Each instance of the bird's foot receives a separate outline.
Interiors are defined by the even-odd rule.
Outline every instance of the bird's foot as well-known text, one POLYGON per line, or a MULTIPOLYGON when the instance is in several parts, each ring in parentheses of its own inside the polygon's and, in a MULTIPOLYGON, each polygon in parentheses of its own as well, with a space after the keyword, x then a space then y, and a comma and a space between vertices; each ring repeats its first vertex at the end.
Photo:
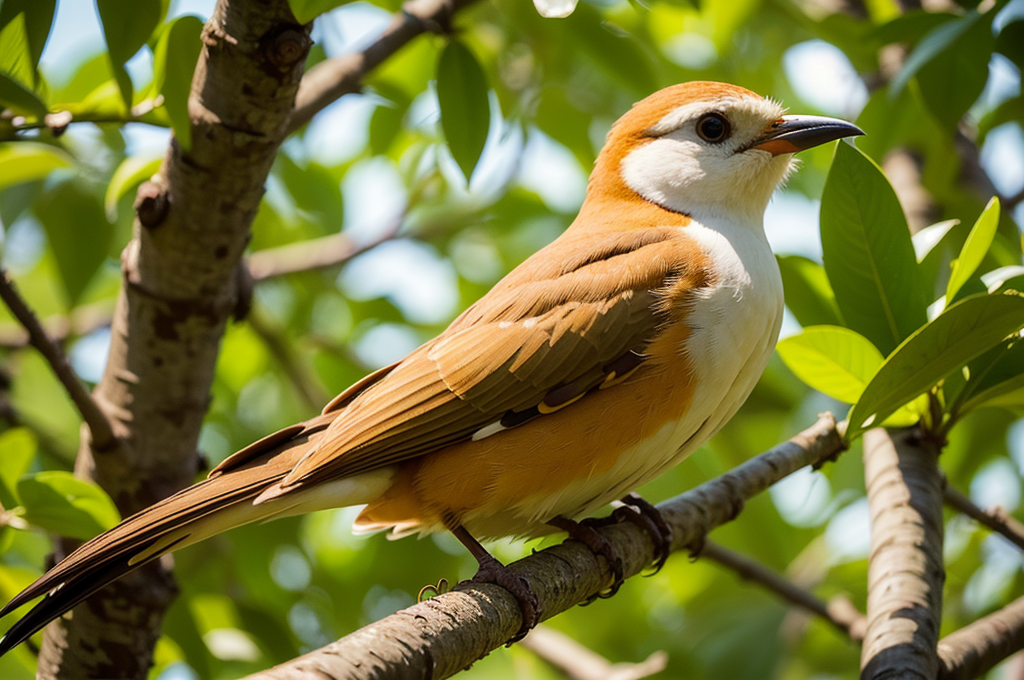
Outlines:
POLYGON ((596 555, 602 556, 607 560, 614 580, 608 590, 598 593, 587 600, 584 605, 590 604, 597 598, 609 598, 616 594, 624 581, 624 571, 621 557, 617 554, 608 540, 594 528, 600 524, 589 520, 578 522, 560 517, 556 517, 548 523, 569 533, 569 538, 583 543, 596 555))
POLYGON ((507 645, 520 641, 539 622, 541 613, 538 598, 527 581, 492 556, 487 554, 487 558, 479 559, 479 568, 472 580, 476 582, 493 584, 502 587, 515 597, 521 609, 522 623, 518 632, 508 641, 507 645))
POLYGON ((502 587, 515 597, 520 607, 522 623, 518 632, 508 641, 508 645, 519 641, 540 622, 541 612, 538 598, 527 581, 496 559, 457 521, 452 520, 447 523, 449 530, 470 552, 478 560, 479 568, 472 581, 480 583, 489 583, 502 587))
POLYGON ((648 575, 656 574, 664 565, 671 553, 671 548, 674 536, 672 529, 665 521, 659 510, 637 493, 631 493, 621 499, 623 504, 613 512, 611 517, 617 522, 628 521, 645 530, 651 538, 655 549, 654 571, 648 575))

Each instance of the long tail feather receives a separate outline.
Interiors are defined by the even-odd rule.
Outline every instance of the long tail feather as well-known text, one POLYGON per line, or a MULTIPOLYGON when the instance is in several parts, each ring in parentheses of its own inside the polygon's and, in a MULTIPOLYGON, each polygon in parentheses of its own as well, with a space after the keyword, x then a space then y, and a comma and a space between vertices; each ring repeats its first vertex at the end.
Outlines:
POLYGON ((0 639, 0 656, 27 639, 47 624, 111 582, 169 552, 235 526, 284 514, 298 506, 296 500, 255 506, 250 502, 269 486, 278 482, 314 444, 332 417, 320 416, 298 427, 289 428, 291 436, 272 435, 246 450, 235 465, 221 466, 216 475, 182 491, 128 518, 112 529, 86 542, 0 609, 0 618, 41 595, 46 596, 0 639))

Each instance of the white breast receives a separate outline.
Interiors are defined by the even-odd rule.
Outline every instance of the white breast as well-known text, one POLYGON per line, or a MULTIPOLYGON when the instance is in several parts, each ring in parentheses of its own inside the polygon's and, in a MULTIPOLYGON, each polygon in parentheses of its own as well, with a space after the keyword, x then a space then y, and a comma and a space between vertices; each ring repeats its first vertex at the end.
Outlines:
POLYGON ((709 228, 695 222, 686 228, 686 233, 697 241, 709 256, 716 278, 715 285, 704 293, 689 319, 695 330, 687 342, 686 351, 692 358, 698 375, 697 388, 693 402, 696 409, 705 411, 706 422, 692 450, 712 436, 732 417, 749 395, 768 362, 774 349, 782 322, 784 301, 781 277, 776 260, 760 225, 748 225, 723 221, 709 228))
POLYGON ((668 423, 621 454, 613 468, 575 484, 558 497, 532 497, 512 511, 530 522, 540 522, 553 515, 572 517, 586 516, 613 499, 617 499, 674 466, 708 440, 735 414, 752 390, 770 358, 779 333, 783 309, 782 283, 778 265, 759 225, 716 224, 714 229, 693 222, 682 229, 702 247, 712 264, 714 284, 701 293, 686 321, 694 328, 681 351, 689 355, 697 375, 696 388, 689 410, 677 421, 668 423))

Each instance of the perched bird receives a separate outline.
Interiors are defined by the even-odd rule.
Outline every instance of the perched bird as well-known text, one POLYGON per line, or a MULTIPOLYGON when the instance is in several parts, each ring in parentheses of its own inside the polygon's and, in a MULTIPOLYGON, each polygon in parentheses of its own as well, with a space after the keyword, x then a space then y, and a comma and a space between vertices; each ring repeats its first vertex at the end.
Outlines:
POLYGON ((616 562, 595 531, 575 522, 619 497, 644 510, 653 533, 665 530, 652 507, 629 492, 683 460, 729 420, 749 395, 774 349, 782 318, 783 294, 779 270, 763 230, 763 213, 773 192, 792 169, 792 153, 862 132, 851 123, 829 118, 787 115, 780 105, 735 85, 694 81, 666 88, 639 102, 613 126, 596 163, 580 213, 564 234, 521 264, 439 335, 396 363, 367 376, 328 404, 320 415, 270 435, 224 460, 206 479, 150 507, 81 546, 3 607, 3 616, 40 595, 45 597, 0 640, 2 654, 108 583, 166 553, 244 523, 324 509, 366 504, 354 525, 357 531, 391 530, 395 536, 451 530, 481 562, 477 577, 507 587, 522 604, 524 632, 538 620, 537 603, 527 585, 487 553, 476 539, 540 535, 564 528, 616 562))

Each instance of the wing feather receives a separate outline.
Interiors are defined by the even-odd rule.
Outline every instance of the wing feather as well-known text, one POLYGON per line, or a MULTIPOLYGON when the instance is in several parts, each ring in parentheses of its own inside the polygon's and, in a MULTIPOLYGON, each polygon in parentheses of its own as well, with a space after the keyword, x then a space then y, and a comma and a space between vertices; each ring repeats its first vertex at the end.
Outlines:
POLYGON ((599 240, 568 234, 526 262, 459 317, 442 335, 412 353, 349 402, 318 443, 262 501, 305 485, 389 465, 472 437, 474 433, 512 413, 522 414, 508 422, 527 419, 573 401, 604 382, 611 364, 630 351, 642 360, 644 349, 667 319, 661 299, 668 288, 678 294, 680 276, 698 282, 703 278, 685 270, 695 263, 694 244, 675 229, 613 233, 599 240), (543 402, 554 391, 554 406, 543 402))

